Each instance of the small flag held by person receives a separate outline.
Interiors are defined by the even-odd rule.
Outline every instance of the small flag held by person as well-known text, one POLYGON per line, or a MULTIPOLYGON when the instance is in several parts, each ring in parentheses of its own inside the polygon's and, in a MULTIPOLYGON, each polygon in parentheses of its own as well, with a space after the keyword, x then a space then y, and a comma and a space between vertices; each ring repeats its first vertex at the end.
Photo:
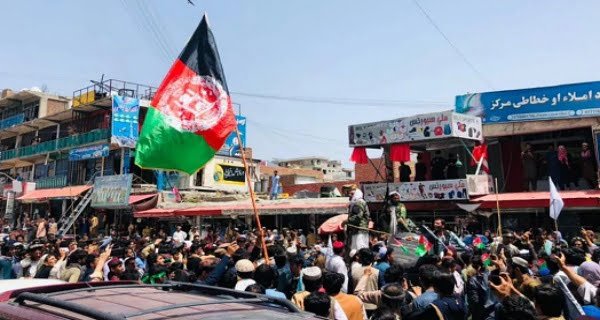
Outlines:
POLYGON ((400 247, 400 248, 404 254, 408 254, 409 252, 409 251, 400 240, 395 237, 392 237, 392 244, 397 246, 400 247))
POLYGON ((489 253, 486 253, 482 255, 481 258, 482 261, 484 266, 489 267, 492 263, 491 257, 489 253))
POLYGON ((415 254, 420 257, 424 256, 425 255, 431 250, 432 246, 432 245, 427 239, 424 235, 421 235, 419 239, 419 243, 417 247, 415 249, 415 254))
POLYGON ((484 250, 486 246, 481 237, 479 236, 477 236, 473 241, 473 247, 479 249, 484 250))
POLYGON ((135 162, 140 168, 174 170, 192 174, 197 171, 213 158, 237 124, 215 40, 205 15, 189 41, 179 56, 175 61, 159 87, 149 107, 136 148, 135 162))

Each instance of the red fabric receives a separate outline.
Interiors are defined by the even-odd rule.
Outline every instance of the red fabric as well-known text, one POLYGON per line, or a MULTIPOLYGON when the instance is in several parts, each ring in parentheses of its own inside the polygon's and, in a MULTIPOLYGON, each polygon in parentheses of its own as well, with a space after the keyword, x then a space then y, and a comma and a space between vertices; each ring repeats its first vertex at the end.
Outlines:
POLYGON ((390 158, 392 161, 399 162, 409 162, 410 160, 410 148, 409 144, 405 143, 401 144, 392 144, 390 148, 390 158))
POLYGON ((480 144, 482 145, 475 146, 473 150, 473 156, 470 163, 471 165, 476 167, 481 159, 483 159, 483 162, 481 168, 483 171, 489 174, 490 170, 489 169, 487 159, 488 161, 488 156, 487 145, 485 144, 480 144))
POLYGON ((336 216, 332 217, 327 220, 319 227, 318 232, 320 234, 338 233, 344 231, 343 224, 344 223, 346 222, 348 218, 348 214, 341 214, 336 216))
POLYGON ((360 164, 368 164, 369 159, 366 152, 366 148, 364 147, 355 147, 352 153, 350 160, 355 163, 360 164))

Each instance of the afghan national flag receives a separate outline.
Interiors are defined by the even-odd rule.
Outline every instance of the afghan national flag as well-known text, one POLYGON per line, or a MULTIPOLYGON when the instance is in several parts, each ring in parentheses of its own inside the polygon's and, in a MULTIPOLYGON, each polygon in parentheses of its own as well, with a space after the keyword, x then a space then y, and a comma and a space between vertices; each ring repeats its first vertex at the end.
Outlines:
POLYGON ((484 249, 486 246, 484 242, 482 240, 480 236, 477 236, 473 241, 473 247, 474 247, 478 249, 484 249))
POLYGON ((409 252, 409 250, 405 247, 403 243, 395 237, 392 238, 392 243, 400 248, 404 254, 408 254, 409 252))
POLYGON ((205 165, 223 145, 226 139, 237 125, 214 37, 208 25, 207 17, 205 15, 191 38, 165 77, 154 97, 148 110, 136 148, 135 164, 143 168, 175 170, 192 174, 205 165))
POLYGON ((425 255, 432 249, 432 245, 427 239, 424 235, 421 235, 419 239, 419 243, 417 247, 415 249, 415 254, 420 257, 421 257, 425 255))
POLYGON ((481 259, 483 263, 483 265, 489 267, 491 265, 492 261, 489 253, 486 253, 481 256, 481 259))
POLYGON ((538 272, 540 275, 541 276, 545 276, 551 273, 547 265, 547 262, 543 259, 541 258, 537 260, 538 272))

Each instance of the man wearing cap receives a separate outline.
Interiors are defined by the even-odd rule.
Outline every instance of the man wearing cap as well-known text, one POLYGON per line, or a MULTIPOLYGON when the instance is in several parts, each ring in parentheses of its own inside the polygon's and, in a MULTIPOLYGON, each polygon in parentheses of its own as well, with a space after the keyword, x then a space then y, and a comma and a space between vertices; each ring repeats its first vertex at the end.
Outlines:
POLYGON ((334 255, 328 258, 326 262, 326 271, 333 272, 341 274, 344 276, 344 282, 342 288, 342 292, 347 293, 348 287, 348 270, 342 256, 343 255, 345 246, 343 242, 339 241, 335 241, 332 246, 334 255))
POLYGON ((367 203, 363 198, 363 194, 361 190, 354 187, 354 189, 350 191, 350 203, 348 209, 348 226, 349 224, 348 233, 352 241, 351 249, 360 249, 369 247, 369 234, 367 229, 371 220, 367 203))
POLYGON ((318 267, 314 266, 312 267, 307 267, 301 271, 300 280, 300 290, 292 296, 292 301, 296 306, 302 310, 304 310, 304 300, 310 293, 318 291, 321 287, 322 283, 322 270, 318 267))
POLYGON ((529 263, 525 259, 518 257, 511 258, 515 277, 514 282, 515 287, 528 298, 533 301, 535 294, 535 288, 541 285, 540 280, 532 276, 529 267, 529 263))
POLYGON ((247 287, 251 285, 256 284, 256 281, 252 279, 255 269, 254 264, 250 260, 246 259, 241 259, 235 263, 235 268, 237 272, 238 281, 237 282, 234 289, 238 291, 245 291, 247 287))

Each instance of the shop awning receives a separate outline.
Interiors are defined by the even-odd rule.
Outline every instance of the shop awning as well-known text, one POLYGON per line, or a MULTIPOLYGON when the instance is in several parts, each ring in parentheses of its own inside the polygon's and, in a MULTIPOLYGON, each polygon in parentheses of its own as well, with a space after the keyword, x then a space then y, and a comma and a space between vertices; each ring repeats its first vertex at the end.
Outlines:
POLYGON ((77 197, 83 193, 91 188, 91 186, 74 186, 59 188, 49 189, 45 189, 33 190, 24 194, 23 196, 16 199, 22 201, 41 201, 49 199, 62 199, 73 198, 77 197))
MULTIPOLYGON (((498 200, 501 208, 516 208, 520 209, 527 208, 549 208, 550 192, 521 192, 519 193, 502 193, 498 195, 498 200)), ((579 190, 577 191, 561 191, 560 194, 565 204, 565 207, 600 207, 600 190, 579 190)), ((491 194, 470 200, 475 203, 481 203, 480 209, 492 209, 496 208, 496 194, 491 194)))
POLYGON ((158 194, 145 194, 141 195, 130 195, 129 200, 129 204, 131 205, 151 198, 156 196, 158 194))
POLYGON ((139 218, 158 218, 178 216, 217 216, 221 215, 221 211, 209 210, 200 210, 195 207, 194 208, 180 209, 166 209, 158 208, 142 211, 134 212, 134 217, 139 218))
MULTIPOLYGON (((271 201, 265 200, 256 204, 261 215, 292 214, 307 214, 311 213, 318 214, 338 214, 347 213, 348 200, 340 198, 334 198, 330 199, 316 199, 304 200, 300 199, 271 201)), ((184 216, 206 216, 249 215, 253 214, 252 203, 248 200, 242 202, 238 201, 232 202, 215 202, 182 209, 162 209, 158 208, 149 210, 135 212, 134 217, 161 217, 184 216)))

